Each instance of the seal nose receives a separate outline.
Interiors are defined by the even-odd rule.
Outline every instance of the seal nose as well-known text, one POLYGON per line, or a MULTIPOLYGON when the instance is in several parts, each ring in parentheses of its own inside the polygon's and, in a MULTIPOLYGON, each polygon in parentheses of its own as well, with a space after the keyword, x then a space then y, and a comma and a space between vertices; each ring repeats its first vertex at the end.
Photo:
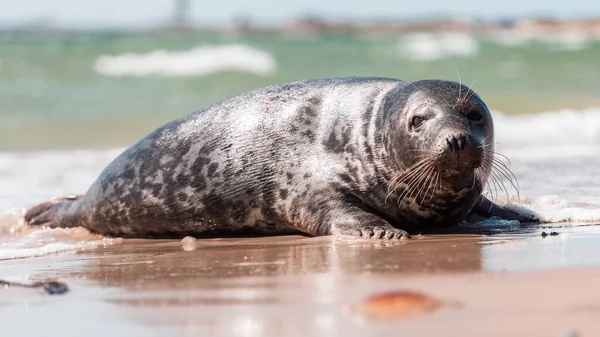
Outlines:
POLYGON ((446 145, 445 154, 447 164, 460 166, 466 164, 467 164, 471 167, 478 167, 481 165, 483 153, 483 149, 475 139, 469 135, 454 135, 448 136, 445 140, 446 145))
POLYGON ((467 142, 467 137, 464 135, 460 135, 458 136, 451 136, 446 139, 448 146, 454 154, 455 153, 459 153, 459 151, 464 150, 465 146, 467 142))

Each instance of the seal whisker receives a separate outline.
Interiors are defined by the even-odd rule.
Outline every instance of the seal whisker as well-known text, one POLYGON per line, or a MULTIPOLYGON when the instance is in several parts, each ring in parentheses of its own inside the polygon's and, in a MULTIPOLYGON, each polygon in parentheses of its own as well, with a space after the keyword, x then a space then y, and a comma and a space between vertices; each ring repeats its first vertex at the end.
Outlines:
MULTIPOLYGON (((398 203, 402 201, 405 196, 414 186, 415 182, 417 182, 420 178, 427 166, 426 164, 425 166, 421 166, 419 169, 414 171, 410 178, 405 181, 406 186, 405 187, 405 188, 398 198, 400 200, 398 203)), ((400 184, 404 181, 400 181, 396 187, 396 189, 399 188, 400 184)))
POLYGON ((488 178, 488 181, 491 182, 490 188, 489 188, 491 199, 494 200, 497 198, 498 192, 498 188, 497 183, 494 178, 490 170, 490 174, 488 178))
POLYGON ((397 190, 400 184, 405 181, 410 179, 421 170, 421 168, 427 164, 428 160, 426 157, 411 166, 403 172, 402 172, 391 180, 388 184, 388 193, 385 198, 383 202, 387 202, 387 200, 392 193, 397 190))
POLYGON ((497 154, 506 159, 508 162, 508 165, 498 158, 494 157, 493 156, 492 163, 493 165, 499 169, 503 170, 505 174, 509 175, 506 178, 512 182, 513 178, 516 183, 518 185, 514 187, 518 190, 519 190, 518 180, 516 176, 510 169, 508 166, 509 165, 511 165, 510 161, 507 157, 500 153, 496 152, 494 153, 497 154))
POLYGON ((492 164, 492 165, 496 172, 506 179, 512 186, 517 194, 517 198, 520 199, 520 193, 519 191, 520 189, 518 180, 512 171, 501 162, 496 162, 495 160, 492 164))
POLYGON ((429 159, 425 158, 421 160, 412 165, 408 168, 401 172, 396 176, 389 181, 388 186, 388 192, 390 188, 390 187, 394 185, 398 182, 403 180, 402 179, 406 176, 410 176, 414 171, 418 170, 420 166, 424 165, 427 161, 429 159))
POLYGON ((489 179, 489 176, 492 170, 492 161, 488 156, 484 156, 484 159, 480 168, 480 173, 482 176, 482 181, 487 187, 487 183, 489 179))
POLYGON ((433 165, 430 169, 430 172, 428 173, 427 184, 427 188, 425 192, 422 200, 421 203, 424 203, 427 197, 427 195, 431 187, 434 177, 435 177, 434 173, 434 168, 433 165))
POLYGON ((469 92, 466 93, 464 100, 467 101, 475 94, 476 94, 476 89, 474 89, 474 86, 476 82, 476 80, 475 79, 469 87, 469 92))
POLYGON ((494 155, 496 155, 501 157, 508 162, 509 165, 512 165, 512 163, 510 159, 508 157, 501 153, 497 151, 489 151, 494 155))
POLYGON ((503 181, 496 171, 492 171, 491 176, 491 178, 498 184, 500 192, 504 191, 506 198, 508 204, 509 199, 509 195, 508 190, 505 185, 503 181))
POLYGON ((457 102, 460 102, 461 100, 462 82, 461 77, 457 68, 452 65, 450 66, 455 70, 459 81, 458 82, 458 93, 457 102))
POLYGON ((406 86, 410 85, 411 86, 416 90, 417 90, 417 91, 421 89, 422 88, 420 88, 414 84, 414 81, 406 81, 406 86))
MULTIPOLYGON (((424 184, 425 184, 430 171, 431 171, 431 167, 429 166, 424 170, 415 186, 414 192, 416 193, 413 198, 416 202, 424 189, 424 184)), ((411 193, 410 197, 413 197, 411 193)))
POLYGON ((411 199, 415 191, 417 191, 424 177, 426 177, 426 173, 432 164, 432 162, 428 162, 426 166, 421 167, 418 172, 416 172, 411 180, 407 182, 407 186, 398 199, 398 204, 402 203, 407 197, 411 199))
POLYGON ((491 133, 485 137, 484 138, 481 142, 485 146, 490 146, 494 145, 493 143, 489 144, 485 144, 485 141, 489 138, 494 136, 494 133, 491 133))
MULTIPOLYGON (((424 174, 418 183, 415 190, 416 194, 414 198, 415 202, 416 201, 418 200, 421 193, 426 192, 425 188, 429 178, 434 169, 433 165, 432 165, 428 167, 428 168, 424 173, 424 174)), ((421 203, 423 203, 424 199, 423 199, 421 203)))

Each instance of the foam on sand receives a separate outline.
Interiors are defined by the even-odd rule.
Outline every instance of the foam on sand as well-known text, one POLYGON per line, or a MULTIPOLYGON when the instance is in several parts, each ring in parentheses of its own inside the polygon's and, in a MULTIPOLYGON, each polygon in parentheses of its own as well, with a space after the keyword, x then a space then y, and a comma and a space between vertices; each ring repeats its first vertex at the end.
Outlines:
POLYGON ((246 45, 234 44, 230 45, 210 46, 202 46, 183 51, 175 51, 157 50, 145 54, 129 53, 114 55, 104 55, 99 57, 94 66, 94 70, 101 75, 118 77, 129 76, 139 77, 152 76, 186 77, 195 76, 203 76, 226 71, 245 72, 263 76, 270 75, 276 71, 277 63, 273 56, 266 52, 246 45))
POLYGON ((73 228, 60 228, 48 229, 50 228, 35 229, 24 223, 22 216, 23 210, 14 210, 0 214, 0 261, 3 260, 23 258, 40 256, 68 251, 75 251, 85 249, 92 249, 100 246, 104 246, 119 243, 122 239, 105 238, 99 235, 92 234, 87 230, 81 227, 73 228))
POLYGON ((587 208, 570 205, 568 201, 555 195, 547 195, 530 201, 524 201, 518 204, 509 204, 507 207, 522 214, 527 215, 533 213, 544 223, 560 223, 564 222, 583 223, 600 223, 600 208, 587 208))

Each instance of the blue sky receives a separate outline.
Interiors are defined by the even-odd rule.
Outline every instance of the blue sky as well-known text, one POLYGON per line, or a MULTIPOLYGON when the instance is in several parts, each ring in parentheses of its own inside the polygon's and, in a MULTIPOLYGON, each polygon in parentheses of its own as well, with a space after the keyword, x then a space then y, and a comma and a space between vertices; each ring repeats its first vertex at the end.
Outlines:
MULTIPOLYGON (((242 15, 264 22, 284 20, 309 13, 327 17, 366 19, 376 17, 414 17, 444 14, 468 17, 476 16, 490 18, 513 16, 548 15, 563 17, 600 16, 600 1, 596 0, 502 0, 383 0, 379 1, 359 0, 304 0, 298 1, 280 0, 191 0, 192 6, 191 16, 194 21, 208 23, 223 22, 242 15)), ((170 17, 174 0, 0 0, 0 25, 4 26, 44 19, 66 26, 77 27, 129 26, 144 26, 164 22, 170 17)))

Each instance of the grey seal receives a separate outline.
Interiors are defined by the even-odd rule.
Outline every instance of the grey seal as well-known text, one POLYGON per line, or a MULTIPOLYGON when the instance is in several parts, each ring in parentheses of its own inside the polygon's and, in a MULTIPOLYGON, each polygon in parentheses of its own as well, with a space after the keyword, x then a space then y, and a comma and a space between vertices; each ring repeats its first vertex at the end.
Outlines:
POLYGON ((493 203, 482 195, 494 163, 493 121, 487 106, 477 94, 460 83, 443 80, 404 81, 388 78, 324 78, 275 85, 248 92, 177 119, 159 128, 126 150, 104 169, 85 195, 63 198, 40 204, 29 209, 24 217, 29 224, 56 227, 84 226, 93 232, 111 236, 134 237, 210 237, 226 235, 275 234, 298 231, 312 235, 348 235, 366 238, 396 239, 409 236, 408 232, 423 232, 460 225, 472 215, 503 217, 509 219, 530 220, 493 203))

